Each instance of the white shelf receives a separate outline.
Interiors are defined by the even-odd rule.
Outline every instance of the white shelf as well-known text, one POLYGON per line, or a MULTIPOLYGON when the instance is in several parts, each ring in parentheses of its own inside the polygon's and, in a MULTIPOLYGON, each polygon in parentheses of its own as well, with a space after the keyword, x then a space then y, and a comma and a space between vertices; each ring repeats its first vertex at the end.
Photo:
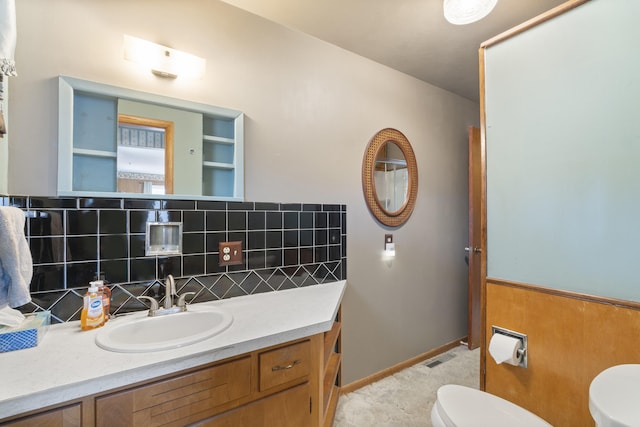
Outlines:
POLYGON ((96 157, 113 158, 117 158, 117 153, 108 151, 77 148, 73 148, 73 154, 75 154, 96 157))
POLYGON ((228 169, 230 170, 235 169, 235 165, 228 163, 214 162, 208 161, 204 161, 203 163, 203 167, 213 168, 222 169, 228 169))
POLYGON ((203 141, 215 143, 229 144, 232 145, 236 143, 235 139, 230 138, 220 137, 209 135, 203 135, 203 141))

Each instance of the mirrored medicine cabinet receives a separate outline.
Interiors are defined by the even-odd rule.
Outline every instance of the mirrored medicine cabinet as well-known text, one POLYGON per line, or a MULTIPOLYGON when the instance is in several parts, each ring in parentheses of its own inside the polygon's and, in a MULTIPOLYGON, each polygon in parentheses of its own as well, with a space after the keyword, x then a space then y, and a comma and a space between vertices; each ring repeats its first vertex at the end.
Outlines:
POLYGON ((182 197, 235 201, 242 201, 244 196, 243 161, 244 115, 239 111, 63 76, 59 76, 59 115, 58 196, 149 197, 177 198, 182 197))

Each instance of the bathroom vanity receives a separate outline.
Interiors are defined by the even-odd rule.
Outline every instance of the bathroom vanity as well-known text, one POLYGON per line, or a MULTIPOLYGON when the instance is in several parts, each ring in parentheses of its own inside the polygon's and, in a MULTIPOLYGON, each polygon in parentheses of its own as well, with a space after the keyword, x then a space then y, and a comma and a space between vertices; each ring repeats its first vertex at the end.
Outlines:
MULTIPOLYGON (((81 332, 76 322, 52 326, 39 347, 0 355, 0 373, 3 379, 0 391, 0 424, 12 426, 41 425, 55 426, 172 425, 236 426, 320 426, 332 424, 339 392, 341 359, 340 349, 341 323, 340 305, 346 281, 210 302, 234 314, 233 324, 219 335, 185 347, 148 353, 122 353, 103 350, 93 342, 98 331, 81 332)), ((116 325, 120 318, 107 323, 104 328, 116 325)))

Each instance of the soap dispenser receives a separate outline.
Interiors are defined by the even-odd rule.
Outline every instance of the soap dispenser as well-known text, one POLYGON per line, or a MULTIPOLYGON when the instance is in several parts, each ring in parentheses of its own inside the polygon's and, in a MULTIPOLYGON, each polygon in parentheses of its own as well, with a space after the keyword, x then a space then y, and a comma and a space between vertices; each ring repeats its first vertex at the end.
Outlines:
POLYGON ((100 281, 91 281, 88 290, 83 299, 83 308, 81 314, 81 330, 87 330, 94 329, 103 326, 105 321, 103 302, 103 296, 98 287, 103 283, 100 281))
POLYGON ((110 309, 112 292, 108 285, 108 282, 102 272, 99 272, 97 277, 93 278, 98 288, 98 292, 102 294, 102 298, 104 315, 104 319, 105 323, 109 320, 110 316, 110 309))

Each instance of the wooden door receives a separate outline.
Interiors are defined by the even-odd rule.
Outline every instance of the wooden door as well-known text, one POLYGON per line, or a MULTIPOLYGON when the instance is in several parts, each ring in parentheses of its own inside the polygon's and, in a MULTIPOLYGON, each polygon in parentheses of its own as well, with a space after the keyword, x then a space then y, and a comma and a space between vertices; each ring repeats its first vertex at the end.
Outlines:
POLYGON ((469 155, 468 168, 469 190, 469 207, 468 218, 469 224, 468 245, 465 249, 468 257, 468 349, 474 349, 480 346, 482 332, 481 326, 481 242, 482 180, 481 137, 479 128, 469 127, 468 132, 469 155))

